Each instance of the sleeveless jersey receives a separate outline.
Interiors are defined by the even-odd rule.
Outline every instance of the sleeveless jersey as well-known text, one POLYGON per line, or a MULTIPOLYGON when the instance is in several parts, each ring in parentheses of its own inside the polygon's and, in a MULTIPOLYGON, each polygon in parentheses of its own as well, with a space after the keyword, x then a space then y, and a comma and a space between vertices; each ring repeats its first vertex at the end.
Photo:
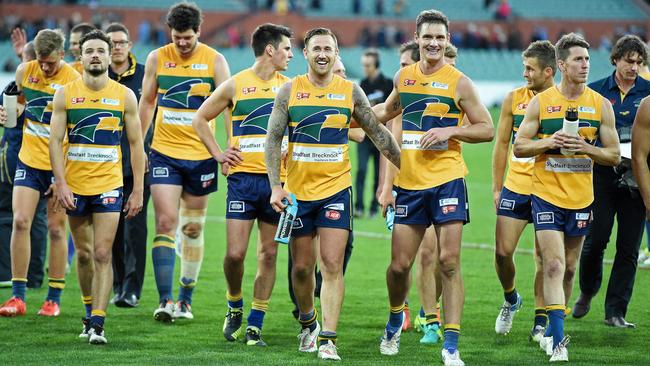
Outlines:
MULTIPOLYGON (((156 116, 154 133, 151 148, 163 154, 176 159, 191 160, 203 160, 213 158, 192 127, 192 120, 196 111, 215 88, 214 81, 214 67, 217 51, 202 43, 198 43, 194 52, 190 57, 184 58, 179 55, 173 43, 157 49, 157 56, 158 61, 156 74, 158 87, 156 116)), ((214 121, 210 121, 210 127, 214 133, 214 121)))
POLYGON ((121 187, 123 183, 120 141, 122 133, 127 88, 111 79, 102 90, 96 91, 87 88, 81 78, 68 84, 64 88, 67 117, 67 135, 69 144, 66 156, 65 176, 68 184, 73 192, 80 195, 96 195, 121 187))
POLYGON ((460 126, 463 118, 463 113, 459 106, 454 99, 458 82, 463 74, 451 65, 446 65, 431 75, 424 75, 419 68, 419 62, 401 69, 397 87, 402 108, 402 132, 401 169, 399 173, 399 186, 404 189, 417 190, 432 188, 453 180, 464 177, 468 172, 461 154, 461 146, 460 141, 452 139, 424 150, 420 148, 420 139, 429 129, 454 126, 460 126))
MULTIPOLYGON (((243 162, 229 169, 229 174, 244 172, 258 174, 267 174, 264 152, 265 148, 265 142, 269 118, 272 110, 275 97, 280 87, 290 79, 277 72, 270 80, 266 81, 259 78, 252 69, 246 69, 233 76, 236 92, 231 110, 232 122, 230 133, 230 146, 237 146, 241 151, 243 162)), ((286 169, 282 169, 282 176, 286 175, 286 169)))
POLYGON ((78 78, 79 74, 70 66, 64 63, 53 77, 46 77, 39 65, 38 61, 34 60, 25 64, 22 81, 20 81, 26 104, 25 111, 25 122, 23 126, 23 140, 19 154, 19 159, 27 165, 33 168, 43 170, 51 170, 51 166, 49 150, 50 122, 52 110, 52 100, 56 90, 66 84, 78 78))
MULTIPOLYGON (((519 158, 515 157, 512 149, 510 149, 510 158, 507 175, 504 186, 511 191, 524 195, 530 195, 532 190, 532 175, 535 158, 519 158)), ((511 145, 514 144, 518 130, 524 117, 526 110, 528 104, 534 95, 533 91, 525 87, 521 87, 514 90, 512 96, 512 110, 513 124, 511 141, 511 145)))
MULTIPOLYGON (((554 149, 538 155, 535 160, 533 175, 533 194, 559 207, 569 209, 579 209, 587 207, 594 199, 592 180, 592 173, 593 161, 586 155, 578 155, 568 156, 562 155, 559 149, 554 149)), ((596 143, 600 126, 603 97, 588 86, 578 100, 568 100, 562 95, 557 87, 552 87, 543 92, 538 94, 540 113, 540 125, 537 138, 549 138, 555 132, 562 129, 564 116, 568 108, 574 108, 578 110, 579 118, 579 135, 592 144, 596 143)))
POLYGON ((351 186, 350 164, 349 157, 348 132, 353 105, 352 93, 353 83, 335 75, 327 87, 321 88, 314 86, 308 79, 307 74, 293 78, 288 108, 289 120, 289 139, 287 177, 286 189, 295 194, 298 199, 306 201, 314 201, 329 197, 351 186))

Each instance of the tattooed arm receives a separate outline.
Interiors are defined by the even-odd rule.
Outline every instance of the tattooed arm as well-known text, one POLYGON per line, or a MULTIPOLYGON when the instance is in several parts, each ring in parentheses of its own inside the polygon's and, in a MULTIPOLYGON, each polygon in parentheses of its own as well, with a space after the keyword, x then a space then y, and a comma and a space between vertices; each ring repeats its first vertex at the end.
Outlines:
POLYGON ((280 176, 280 171, 282 154, 281 149, 282 140, 289 121, 288 110, 288 104, 291 92, 291 82, 287 82, 279 90, 274 102, 274 106, 269 120, 265 148, 265 157, 270 185, 272 189, 270 204, 277 213, 281 211, 287 206, 281 201, 285 198, 291 201, 286 191, 282 188, 280 176))
POLYGON ((390 132, 386 127, 379 123, 375 115, 363 90, 356 84, 353 85, 353 97, 354 109, 352 114, 357 122, 380 152, 394 165, 399 169, 400 167, 400 149, 396 141, 390 132))

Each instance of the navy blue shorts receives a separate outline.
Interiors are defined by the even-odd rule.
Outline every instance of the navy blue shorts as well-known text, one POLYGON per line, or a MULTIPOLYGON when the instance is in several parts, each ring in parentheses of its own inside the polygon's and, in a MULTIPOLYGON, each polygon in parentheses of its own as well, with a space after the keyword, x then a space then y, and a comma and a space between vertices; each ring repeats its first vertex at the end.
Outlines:
POLYGON ((292 230, 292 236, 298 236, 309 235, 316 231, 317 227, 339 228, 341 229, 352 230, 352 197, 351 188, 349 187, 327 198, 314 201, 306 201, 298 200, 298 209, 292 230))
POLYGON ((183 187, 183 191, 196 196, 203 196, 213 192, 217 191, 217 180, 218 164, 214 159, 198 160, 199 161, 189 160, 175 159, 162 154, 152 149, 149 158, 149 172, 151 180, 151 185, 160 184, 178 185, 183 187))
POLYGON ((546 230, 559 231, 563 232, 566 236, 573 237, 586 236, 588 232, 591 221, 591 205, 585 208, 576 210, 561 208, 554 205, 538 197, 532 195, 532 210, 534 221, 534 226, 536 231, 546 230))
POLYGON ((81 217, 90 215, 94 213, 98 213, 121 212, 123 200, 123 187, 118 188, 101 194, 89 196, 74 194, 74 203, 77 209, 73 210, 67 210, 67 214, 70 216, 81 217))
POLYGON ((459 178, 443 184, 439 186, 422 190, 409 190, 398 187, 396 191, 397 192, 395 212, 395 224, 417 225, 424 225, 428 227, 432 224, 440 224, 453 221, 461 221, 464 223, 469 223, 469 208, 465 183, 464 178, 459 178))
POLYGON ((270 204, 271 189, 267 174, 238 173, 228 175, 227 180, 226 219, 252 220, 256 219, 276 225, 277 225, 281 214, 274 211, 270 204))
POLYGON ((525 220, 529 222, 533 222, 532 217, 531 195, 525 195, 514 192, 508 189, 504 186, 502 189, 498 207, 497 210, 497 216, 505 216, 520 220, 525 220))
POLYGON ((54 183, 54 177, 51 170, 43 170, 32 168, 25 164, 19 159, 17 163, 14 179, 14 186, 22 186, 31 188, 38 191, 43 194, 47 191, 52 183, 54 183))

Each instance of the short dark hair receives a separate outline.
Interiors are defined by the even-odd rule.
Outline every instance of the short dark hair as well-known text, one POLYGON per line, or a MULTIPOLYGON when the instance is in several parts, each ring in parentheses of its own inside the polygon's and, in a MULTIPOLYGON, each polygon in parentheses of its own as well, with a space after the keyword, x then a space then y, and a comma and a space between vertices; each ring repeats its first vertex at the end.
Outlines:
POLYGON ((83 22, 85 23, 80 23, 71 28, 70 33, 81 33, 81 37, 93 30, 97 29, 95 26, 89 23, 83 22))
POLYGON ((449 28, 449 23, 448 19, 445 14, 437 10, 425 10, 421 12, 416 19, 416 33, 419 34, 422 25, 426 23, 439 24, 443 24, 448 32, 449 28))
POLYGON ((553 75, 555 75, 557 64, 556 59, 555 48, 551 42, 547 40, 540 40, 531 43, 522 53, 522 57, 527 58, 535 58, 542 70, 548 67, 552 68, 553 75))
POLYGON ((338 42, 337 38, 334 34, 330 29, 326 28, 318 27, 320 28, 314 28, 309 30, 306 34, 304 40, 305 47, 307 47, 309 40, 315 36, 323 35, 327 35, 332 37, 335 43, 336 47, 338 47, 338 42))
POLYGON ((643 42, 638 36, 634 35, 625 35, 618 40, 613 47, 611 51, 610 60, 612 65, 615 65, 616 61, 633 53, 637 53, 645 63, 648 57, 648 53, 647 48, 643 42))
POLYGON ((282 25, 278 25, 271 23, 266 23, 257 27, 254 31, 251 38, 251 45, 253 49, 255 57, 258 57, 264 54, 264 50, 269 43, 276 49, 278 49, 279 44, 282 40, 282 37, 292 38, 292 31, 287 27, 282 25))
POLYGON ((375 61, 375 68, 379 68, 380 66, 380 55, 378 50, 373 48, 369 48, 364 51, 363 56, 369 57, 373 57, 375 61))
POLYGON ((109 54, 112 50, 113 46, 112 41, 108 36, 107 34, 97 28, 81 37, 80 42, 80 46, 79 44, 80 49, 83 49, 83 44, 89 40, 98 39, 107 43, 109 48, 109 54))
POLYGON ((114 23, 109 24, 104 31, 105 33, 120 32, 124 32, 127 36, 127 38, 130 38, 129 32, 127 28, 124 24, 118 22, 114 22, 114 23))
POLYGON ((555 46, 557 60, 566 61, 566 60, 570 53, 570 49, 573 47, 580 47, 588 49, 591 48, 589 44, 582 35, 573 32, 564 35, 559 39, 555 46))
POLYGON ((202 22, 202 13, 199 7, 193 2, 182 2, 173 5, 169 10, 166 19, 167 24, 171 29, 182 32, 192 29, 197 33, 202 22))
POLYGON ((404 53, 405 52, 411 52, 410 56, 411 58, 414 62, 419 62, 420 60, 419 45, 414 41, 412 40, 402 44, 399 49, 399 53, 400 55, 404 53))

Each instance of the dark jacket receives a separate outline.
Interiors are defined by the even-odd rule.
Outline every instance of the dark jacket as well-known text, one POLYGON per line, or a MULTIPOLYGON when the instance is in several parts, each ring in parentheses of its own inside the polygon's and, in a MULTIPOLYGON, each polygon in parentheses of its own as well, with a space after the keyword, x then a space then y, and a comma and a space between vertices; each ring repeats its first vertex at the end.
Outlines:
POLYGON ((380 72, 374 80, 372 80, 365 78, 360 82, 360 86, 367 96, 371 105, 373 106, 377 104, 383 103, 393 90, 393 82, 391 79, 387 78, 380 72))
MULTIPOLYGON (((109 67, 109 77, 114 80, 126 86, 134 92, 137 99, 139 101, 142 89, 142 83, 144 75, 144 65, 137 62, 133 54, 129 53, 129 63, 130 67, 122 74, 118 75, 109 67)), ((123 175, 126 177, 133 175, 130 157, 130 149, 125 129, 123 131, 121 142, 123 175)), ((152 130, 151 127, 144 138, 144 143, 145 153, 148 153, 150 148, 152 136, 152 130)))
POLYGON ((650 81, 646 80, 639 76, 637 76, 634 86, 628 92, 621 101, 620 90, 615 79, 615 70, 610 76, 591 83, 588 86, 610 101, 614 110, 616 123, 616 129, 619 135, 620 142, 630 142, 631 136, 631 128, 633 123, 640 103, 642 99, 650 94, 650 81))

